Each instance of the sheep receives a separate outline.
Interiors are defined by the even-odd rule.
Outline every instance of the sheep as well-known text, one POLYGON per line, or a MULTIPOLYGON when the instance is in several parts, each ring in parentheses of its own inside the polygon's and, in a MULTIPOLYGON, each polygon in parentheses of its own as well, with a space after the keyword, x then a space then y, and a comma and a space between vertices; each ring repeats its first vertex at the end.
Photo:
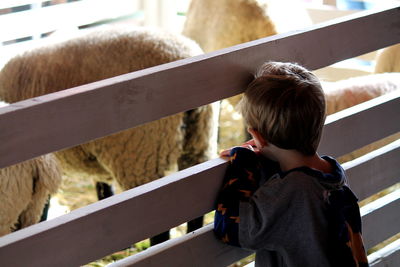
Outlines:
MULTIPOLYGON (((325 93, 327 105, 327 115, 332 114, 342 110, 396 90, 400 90, 400 73, 385 73, 383 74, 373 74, 362 76, 352 78, 335 82, 323 82, 322 85, 325 93)), ((356 158, 400 138, 400 134, 396 134, 386 138, 338 158, 339 162, 345 162, 356 158)))
POLYGON ((265 37, 290 30, 294 28, 311 25, 311 21, 305 9, 295 1, 287 0, 282 1, 262 0, 192 0, 188 9, 182 34, 196 41, 205 52, 209 52, 265 37), (286 8, 289 5, 291 9, 286 8))
POLYGON ((322 82, 322 84, 326 98, 327 104, 327 114, 329 115, 350 107, 372 99, 385 94, 391 92, 400 88, 400 73, 386 73, 382 74, 373 74, 351 78, 334 82, 322 82))
POLYGON ((398 44, 383 49, 379 52, 377 58, 376 57, 375 73, 396 72, 400 72, 400 44, 398 44))
POLYGON ((266 13, 266 5, 260 5, 254 1, 241 1, 223 0, 219 1, 207 0, 192 0, 187 13, 183 31, 182 34, 196 41, 205 52, 209 52, 271 35, 276 34, 275 26, 266 13))
POLYGON ((51 154, 47 154, 30 160, 0 169, 0 201, 1 205, 0 212, 0 236, 6 235, 13 231, 38 223, 41 219, 42 213, 50 195, 56 193, 61 183, 61 169, 55 157, 51 154))
MULTIPOLYGON (((0 97, 11 103, 130 72, 204 53, 198 45, 187 38, 155 29, 137 27, 131 30, 115 29, 98 31, 66 41, 35 49, 13 58, 6 64, 0 73, 0 97)), ((61 164, 63 173, 69 176, 76 176, 84 178, 93 178, 97 181, 106 183, 115 180, 122 189, 126 190, 165 176, 166 172, 184 168, 205 161, 216 153, 216 141, 215 126, 212 120, 215 109, 210 104, 192 110, 167 117, 71 148, 56 152, 55 153, 61 164)))

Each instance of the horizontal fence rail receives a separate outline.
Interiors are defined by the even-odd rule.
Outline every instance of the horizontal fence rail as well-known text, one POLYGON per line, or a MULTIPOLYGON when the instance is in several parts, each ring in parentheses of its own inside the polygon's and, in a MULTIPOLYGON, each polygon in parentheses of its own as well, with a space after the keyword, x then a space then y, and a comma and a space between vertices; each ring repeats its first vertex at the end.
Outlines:
MULTIPOLYGON (((0 257, 4 266, 13 266, 17 259, 21 266, 68 266, 86 263, 126 247, 132 244, 213 210, 214 202, 222 181, 226 166, 226 162, 221 159, 214 159, 163 178, 71 212, 71 213, 11 234, 0 239, 0 257), (17 256, 21 251, 24 251, 24 257, 17 256), (47 257, 37 257, 37 255, 50 255, 47 257)), ((353 110, 353 116, 358 116, 363 113, 370 114, 371 103, 379 102, 381 106, 386 106, 398 111, 399 105, 393 106, 391 101, 400 101, 400 95, 393 93, 361 104, 353 110)), ((384 148, 381 153, 372 152, 363 158, 376 159, 394 151, 398 151, 398 140, 384 148)), ((366 164, 364 160, 356 160, 345 165, 346 171, 352 174, 352 170, 366 164)), ((326 132, 335 131, 342 126, 337 121, 328 117, 326 126, 332 125, 326 132)), ((376 172, 383 172, 387 166, 385 161, 376 160, 373 164, 376 172)), ((399 177, 400 169, 394 168, 391 174, 395 177, 399 177)), ((353 179, 360 179, 354 175, 349 175, 349 183, 353 185, 353 179)), ((204 238, 208 241, 212 233, 208 230, 202 234, 209 236, 204 238)), ((385 127, 375 127, 381 130, 383 138, 386 133, 385 127)), ((199 237, 189 242, 197 242, 204 239, 199 237)), ((346 148, 339 143, 344 153, 348 153, 346 148)), ((224 248, 225 253, 238 253, 224 248)), ((346 114, 345 119, 351 119, 352 115, 346 114)), ((398 131, 400 131, 400 125, 395 123, 398 131)), ((332 142, 336 139, 326 140, 322 142, 332 142)), ((207 262, 210 258, 204 258, 203 263, 207 262)), ((239 256, 230 258, 234 261, 239 256)), ((378 179, 375 184, 380 187, 378 179)), ((365 119, 363 123, 369 123, 365 119)))
POLYGON ((396 266, 400 266, 400 239, 396 240, 398 241, 395 241, 389 245, 382 249, 369 255, 368 258, 371 267, 381 267, 396 266))
POLYGON ((213 225, 210 224, 188 235, 168 241, 162 244, 150 248, 138 255, 132 256, 111 264, 107 267, 123 267, 127 266, 144 267, 149 267, 170 266, 179 267, 192 266, 199 267, 206 266, 211 267, 216 266, 227 266, 253 253, 252 252, 229 246, 224 244, 215 238, 213 231, 213 225))
MULTIPOLYGON (((365 247, 367 250, 387 239, 399 233, 400 209, 400 191, 398 190, 384 197, 375 202, 383 202, 382 205, 370 211, 362 216, 363 224, 363 238, 365 247)), ((361 213, 363 213, 363 209, 361 209, 361 213)))
POLYGON ((294 61, 302 64, 311 69, 317 69, 347 58, 356 56, 400 42, 400 29, 399 25, 400 7, 394 7, 375 13, 369 11, 313 26, 303 30, 266 38, 203 55, 170 63, 74 88, 16 103, 0 109, 0 141, 2 145, 0 149, 0 168, 10 165, 44 154, 79 144, 170 115, 187 110, 240 93, 251 78, 251 74, 264 60, 294 61), (99 120, 108 122, 98 124, 99 120))
POLYGON ((341 166, 346 170, 346 174, 349 179, 350 185, 357 196, 361 200, 366 198, 391 186, 399 182, 400 182, 400 178, 398 168, 394 167, 398 165, 400 161, 400 139, 394 142, 350 162, 345 163, 341 166))

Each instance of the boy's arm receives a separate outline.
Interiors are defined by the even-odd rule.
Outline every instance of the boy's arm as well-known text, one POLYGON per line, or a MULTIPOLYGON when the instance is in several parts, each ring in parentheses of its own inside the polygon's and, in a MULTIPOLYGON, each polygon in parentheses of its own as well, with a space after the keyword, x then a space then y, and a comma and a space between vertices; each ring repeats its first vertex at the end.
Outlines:
POLYGON ((241 147, 236 147, 230 150, 230 163, 225 174, 222 188, 217 199, 214 226, 214 231, 217 237, 225 243, 236 246, 240 246, 238 238, 240 217, 239 216, 239 206, 241 201, 247 202, 253 193, 258 189, 262 171, 259 157, 251 150, 241 147))

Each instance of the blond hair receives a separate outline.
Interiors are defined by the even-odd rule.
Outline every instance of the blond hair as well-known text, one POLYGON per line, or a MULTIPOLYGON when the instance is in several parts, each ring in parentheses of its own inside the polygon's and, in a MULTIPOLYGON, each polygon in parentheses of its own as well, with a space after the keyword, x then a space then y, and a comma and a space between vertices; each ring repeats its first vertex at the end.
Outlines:
POLYGON ((255 79, 249 84, 239 105, 240 110, 248 127, 250 127, 258 131, 264 139, 278 147, 284 149, 294 149, 306 155, 311 155, 315 154, 319 143, 325 118, 325 99, 320 82, 316 76, 300 65, 294 63, 266 62, 259 70, 255 76, 255 79))

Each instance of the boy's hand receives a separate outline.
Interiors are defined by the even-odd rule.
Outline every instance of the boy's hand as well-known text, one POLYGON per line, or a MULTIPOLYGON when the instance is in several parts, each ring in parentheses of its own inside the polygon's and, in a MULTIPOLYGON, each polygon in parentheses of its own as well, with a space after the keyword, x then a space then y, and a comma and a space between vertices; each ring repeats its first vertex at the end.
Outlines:
MULTIPOLYGON (((238 147, 241 147, 249 149, 253 151, 258 152, 258 150, 255 144, 254 139, 249 139, 251 140, 247 141, 238 147)), ((229 157, 230 153, 230 152, 232 148, 228 148, 230 149, 222 150, 220 153, 220 157, 224 158, 225 157, 229 157)))

